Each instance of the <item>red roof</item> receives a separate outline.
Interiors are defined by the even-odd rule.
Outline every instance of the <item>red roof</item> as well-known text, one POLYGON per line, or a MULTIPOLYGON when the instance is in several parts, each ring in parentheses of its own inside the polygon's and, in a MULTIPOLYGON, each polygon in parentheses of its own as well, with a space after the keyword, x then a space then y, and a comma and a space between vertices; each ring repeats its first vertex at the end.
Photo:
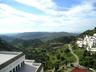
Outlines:
POLYGON ((77 68, 77 67, 73 69, 72 72, 88 72, 88 70, 87 69, 77 68))

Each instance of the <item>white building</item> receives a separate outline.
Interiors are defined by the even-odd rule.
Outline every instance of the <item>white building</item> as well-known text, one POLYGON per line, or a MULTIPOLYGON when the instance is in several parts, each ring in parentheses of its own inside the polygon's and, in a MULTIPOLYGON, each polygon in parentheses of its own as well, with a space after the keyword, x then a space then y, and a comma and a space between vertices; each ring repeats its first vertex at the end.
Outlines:
POLYGON ((25 60, 25 55, 21 52, 10 52, 0 51, 0 72, 43 72, 43 67, 41 63, 35 63, 35 61, 33 60, 25 60))
POLYGON ((79 40, 76 42, 79 47, 82 47, 83 45, 83 41, 81 40, 79 40))
POLYGON ((76 42, 79 47, 84 47, 82 46, 86 47, 86 50, 89 51, 96 51, 96 34, 92 35, 94 36, 89 36, 87 35, 83 38, 85 39, 80 39, 76 42))

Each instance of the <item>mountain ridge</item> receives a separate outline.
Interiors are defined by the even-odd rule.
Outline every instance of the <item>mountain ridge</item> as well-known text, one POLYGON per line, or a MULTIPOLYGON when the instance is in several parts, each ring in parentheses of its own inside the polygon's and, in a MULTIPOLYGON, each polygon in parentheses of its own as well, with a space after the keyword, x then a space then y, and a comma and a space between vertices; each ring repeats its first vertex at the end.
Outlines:
POLYGON ((30 40, 39 39, 45 41, 49 40, 60 37, 67 36, 74 36, 78 35, 74 33, 62 32, 25 32, 23 33, 14 34, 10 35, 12 34, 9 35, 4 35, 2 38, 2 34, 1 37, 2 39, 7 40, 8 40, 8 36, 10 40, 12 37, 12 40, 15 39, 30 40), (5 38, 3 37, 5 36, 5 38))

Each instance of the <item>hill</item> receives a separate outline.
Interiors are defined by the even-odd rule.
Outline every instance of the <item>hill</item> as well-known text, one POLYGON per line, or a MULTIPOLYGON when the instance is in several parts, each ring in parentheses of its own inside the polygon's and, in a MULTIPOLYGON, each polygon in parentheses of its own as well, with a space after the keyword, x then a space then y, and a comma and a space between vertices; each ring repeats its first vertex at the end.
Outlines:
POLYGON ((10 40, 11 39, 11 40, 15 38, 15 39, 22 39, 22 40, 34 40, 34 39, 39 39, 43 41, 47 41, 47 40, 50 40, 55 38, 63 37, 63 36, 74 36, 78 34, 74 34, 74 33, 67 33, 67 32, 24 32, 24 33, 18 33, 18 34, 8 34, 8 35, 5 35, 5 39, 3 35, 2 39, 4 39, 4 40, 10 40), (8 36, 6 37, 6 36, 8 36), (12 38, 12 39, 11 38, 12 38))
POLYGON ((11 36, 4 35, 0 35, 0 37, 1 39, 6 41, 9 42, 10 42, 16 39, 17 38, 15 38, 11 36))
POLYGON ((15 47, 11 45, 5 41, 0 38, 0 51, 17 51, 20 50, 15 47))
MULTIPOLYGON (((50 32, 30 32, 26 33, 23 33, 8 35, 5 36, 7 38, 5 38, 6 40, 11 39, 11 42, 10 40, 9 44, 3 40, 1 38, 0 40, 0 50, 13 50, 17 51, 18 49, 23 52, 25 53, 27 59, 34 59, 38 62, 39 62, 43 63, 45 71, 46 72, 48 71, 46 70, 55 69, 56 71, 54 72, 60 72, 62 71, 57 71, 63 66, 62 65, 68 66, 66 65, 72 64, 75 60, 74 56, 71 54, 69 49, 68 48, 68 44, 71 44, 72 46, 73 51, 77 54, 80 60, 80 65, 82 65, 86 67, 96 68, 96 54, 90 55, 89 51, 88 53, 84 48, 78 48, 76 44, 75 46, 76 38, 77 40, 77 35, 72 33, 58 32, 48 33, 50 32), (94 65, 92 64, 93 62, 94 64, 94 65), (12 36, 12 39, 11 38, 12 36)), ((87 33, 88 35, 96 33, 96 28, 94 29, 89 31, 89 30, 86 31, 80 34, 82 36, 86 35, 87 33)), ((63 68, 60 70, 62 70, 65 72, 68 72, 63 70, 63 68)), ((5 39, 3 38, 4 36, 3 36, 2 38, 5 39)), ((71 66, 70 67, 71 69, 71 66)))
POLYGON ((96 34, 96 26, 94 29, 90 30, 88 30, 80 34, 81 38, 82 37, 86 35, 90 35, 91 37, 95 32, 96 34))

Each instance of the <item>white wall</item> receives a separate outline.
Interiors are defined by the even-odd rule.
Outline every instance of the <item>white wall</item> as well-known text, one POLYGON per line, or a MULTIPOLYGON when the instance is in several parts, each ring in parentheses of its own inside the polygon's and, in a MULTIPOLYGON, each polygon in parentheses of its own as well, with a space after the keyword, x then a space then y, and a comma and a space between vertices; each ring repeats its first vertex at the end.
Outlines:
POLYGON ((40 72, 44 72, 43 66, 40 72))

